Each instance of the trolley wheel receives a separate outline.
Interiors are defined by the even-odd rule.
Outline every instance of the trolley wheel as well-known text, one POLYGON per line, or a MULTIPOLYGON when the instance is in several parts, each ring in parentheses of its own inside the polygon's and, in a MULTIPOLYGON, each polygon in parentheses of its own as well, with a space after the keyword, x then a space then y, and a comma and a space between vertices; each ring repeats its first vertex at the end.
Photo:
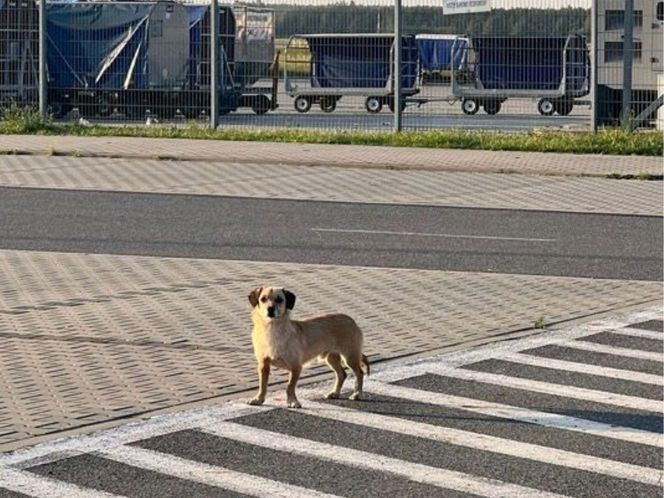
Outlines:
POLYGON ((546 98, 544 98, 538 101, 537 108, 539 113, 543 116, 552 116, 555 112, 555 106, 553 101, 546 98))
POLYGON ((51 102, 53 103, 49 103, 48 108, 49 112, 55 119, 63 117, 66 113, 65 111, 65 107, 62 103, 58 102, 51 102))
MULTIPOLYGON (((391 97, 388 101, 388 106, 392 114, 395 110, 395 101, 393 97, 391 97)), ((406 109, 406 103, 405 98, 406 97, 402 96, 401 103, 400 107, 402 112, 406 109)))
POLYGON ((494 115, 498 113, 500 111, 501 107, 501 102, 496 100, 492 100, 484 103, 483 107, 486 113, 490 115, 494 115))
POLYGON ((110 116, 113 111, 113 107, 110 100, 109 96, 105 93, 100 93, 97 97, 96 108, 96 112, 99 116, 104 117, 110 116))
POLYGON ((473 99, 463 99, 461 105, 462 111, 467 115, 473 115, 477 113, 479 109, 478 102, 473 99))
POLYGON ((311 107, 311 103, 312 103, 310 98, 305 96, 296 97, 294 102, 294 106, 297 111, 301 113, 305 113, 309 111, 311 107))
POLYGON ((270 99, 265 95, 258 95, 253 98, 252 109, 256 115, 261 115, 267 113, 271 106, 270 99))
POLYGON ((329 113, 333 112, 336 108, 336 100, 334 97, 328 96, 321 98, 321 99, 319 104, 322 111, 329 113))
POLYGON ((382 109, 383 104, 382 100, 378 97, 371 96, 366 98, 365 102, 365 106, 366 110, 370 113, 379 113, 382 109))
POLYGON ((555 112, 562 116, 566 116, 570 114, 573 108, 573 102, 569 100, 562 100, 554 103, 555 112))

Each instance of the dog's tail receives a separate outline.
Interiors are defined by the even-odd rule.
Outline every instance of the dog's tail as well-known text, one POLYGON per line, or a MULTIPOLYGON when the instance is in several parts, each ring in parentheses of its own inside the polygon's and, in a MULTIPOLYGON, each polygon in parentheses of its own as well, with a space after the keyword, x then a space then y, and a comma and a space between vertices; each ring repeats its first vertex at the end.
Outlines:
POLYGON ((369 376, 370 372, 370 365, 368 359, 366 355, 362 354, 361 359, 360 366, 365 375, 369 376))

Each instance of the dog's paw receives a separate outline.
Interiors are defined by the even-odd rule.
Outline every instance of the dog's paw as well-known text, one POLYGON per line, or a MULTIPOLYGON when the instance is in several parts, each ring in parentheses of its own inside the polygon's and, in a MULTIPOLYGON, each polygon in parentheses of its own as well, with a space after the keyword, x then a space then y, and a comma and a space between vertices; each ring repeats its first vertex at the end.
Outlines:
POLYGON ((302 406, 298 400, 292 400, 287 403, 288 408, 301 408, 302 406))
POLYGON ((334 391, 328 393, 323 397, 326 399, 338 399, 339 397, 339 393, 338 393, 334 391))
POLYGON ((256 398, 254 398, 246 402, 250 405, 258 406, 263 404, 264 403, 264 399, 256 398))
POLYGON ((354 392, 349 396, 349 400, 360 400, 362 395, 360 392, 354 392))

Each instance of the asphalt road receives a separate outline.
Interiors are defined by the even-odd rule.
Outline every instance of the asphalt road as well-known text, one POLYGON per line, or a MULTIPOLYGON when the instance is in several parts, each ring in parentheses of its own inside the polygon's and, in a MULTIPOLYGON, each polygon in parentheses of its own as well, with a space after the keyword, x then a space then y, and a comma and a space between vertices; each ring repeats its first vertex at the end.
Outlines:
POLYGON ((610 215, 390 205, 255 199, 177 195, 93 192, 2 188, 0 192, 0 248, 9 249, 231 259, 469 271, 651 280, 662 280, 662 218, 610 215))

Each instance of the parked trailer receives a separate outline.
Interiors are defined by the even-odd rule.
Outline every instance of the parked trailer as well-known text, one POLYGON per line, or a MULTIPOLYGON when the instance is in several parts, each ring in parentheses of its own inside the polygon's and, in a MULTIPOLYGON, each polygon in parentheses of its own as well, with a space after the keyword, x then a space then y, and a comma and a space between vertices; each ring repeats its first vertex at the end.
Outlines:
POLYGON ((458 37, 452 48, 453 53, 462 49, 461 66, 452 68, 452 91, 455 98, 461 99, 461 107, 464 113, 470 115, 475 114, 481 106, 489 115, 498 113, 503 102, 510 98, 539 98, 537 107, 540 114, 547 116, 555 114, 568 115, 572 110, 576 99, 590 93, 590 65, 585 37, 576 34, 565 37, 494 37, 480 36, 458 37))
POLYGON ((461 65, 463 56, 466 50, 466 43, 462 43, 465 39, 457 35, 443 34, 417 34, 416 39, 422 72, 449 71, 452 69, 452 63, 457 69, 461 65), (457 43, 454 54, 453 47, 458 39, 461 42, 457 43))
POLYGON ((273 9, 259 8, 242 5, 233 7, 237 27, 235 41, 235 79, 242 89, 243 98, 256 114, 263 114, 269 110, 277 109, 278 69, 278 60, 275 50, 275 14, 273 9))
POLYGON ((22 106, 36 103, 38 98, 38 9, 34 0, 0 0, 0 108, 9 106, 13 103, 22 106))
MULTIPOLYGON (((295 110, 303 113, 309 111, 312 104, 317 103, 324 112, 333 112, 339 100, 345 96, 365 96, 365 109, 371 113, 378 113, 386 103, 393 112, 394 102, 392 59, 394 36, 371 34, 299 34, 289 37, 284 54, 284 82, 286 93, 294 99, 295 110)), ((401 80, 402 94, 407 97, 419 93, 418 83, 419 59, 414 36, 405 36, 402 40, 402 76, 401 80)), ((404 98, 401 103, 405 108, 406 102, 404 98)))

